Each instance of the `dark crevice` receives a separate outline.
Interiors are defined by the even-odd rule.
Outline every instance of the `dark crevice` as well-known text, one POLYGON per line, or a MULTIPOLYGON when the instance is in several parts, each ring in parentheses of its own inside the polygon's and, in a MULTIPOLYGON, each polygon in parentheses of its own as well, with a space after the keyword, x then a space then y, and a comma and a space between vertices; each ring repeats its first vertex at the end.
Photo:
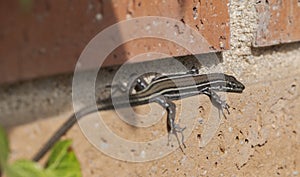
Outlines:
POLYGON ((267 142, 267 139, 264 143, 255 145, 251 145, 251 148, 260 147, 264 146, 267 142))

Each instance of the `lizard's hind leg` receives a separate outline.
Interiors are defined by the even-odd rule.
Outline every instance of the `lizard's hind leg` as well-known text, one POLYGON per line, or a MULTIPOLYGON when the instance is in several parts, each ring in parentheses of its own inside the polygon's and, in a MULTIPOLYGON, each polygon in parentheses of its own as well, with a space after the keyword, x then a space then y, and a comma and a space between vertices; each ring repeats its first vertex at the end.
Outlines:
POLYGON ((181 146, 181 145, 182 142, 183 147, 186 148, 186 146, 184 143, 184 138, 183 131, 184 131, 186 127, 181 128, 178 124, 175 124, 176 109, 176 105, 171 101, 162 96, 156 98, 153 101, 157 103, 167 110, 167 129, 169 134, 168 135, 168 142, 169 144, 170 136, 171 134, 175 135, 176 138, 178 142, 180 148, 183 153, 183 150, 181 146), (182 137, 181 139, 181 143, 178 137, 178 133, 180 133, 182 137))

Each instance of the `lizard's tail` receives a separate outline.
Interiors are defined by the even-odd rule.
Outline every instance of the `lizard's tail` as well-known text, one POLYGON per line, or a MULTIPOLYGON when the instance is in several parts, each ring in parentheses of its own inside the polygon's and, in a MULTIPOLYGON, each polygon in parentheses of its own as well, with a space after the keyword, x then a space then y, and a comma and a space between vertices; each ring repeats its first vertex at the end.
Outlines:
POLYGON ((100 109, 97 107, 86 107, 75 113, 66 120, 65 122, 53 135, 32 159, 34 161, 39 161, 53 146, 76 122, 78 118, 79 119, 91 113, 96 112, 100 109))

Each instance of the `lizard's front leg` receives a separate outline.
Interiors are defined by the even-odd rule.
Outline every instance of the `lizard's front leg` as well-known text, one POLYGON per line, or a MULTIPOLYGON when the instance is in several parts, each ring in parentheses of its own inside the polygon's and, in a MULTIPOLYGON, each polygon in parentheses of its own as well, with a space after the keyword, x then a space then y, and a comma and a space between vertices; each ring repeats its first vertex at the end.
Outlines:
POLYGON ((230 114, 229 109, 229 105, 223 100, 221 100, 220 96, 214 91, 210 89, 207 89, 202 92, 202 93, 210 97, 210 99, 213 105, 217 107, 220 111, 221 110, 225 118, 226 118, 226 117, 223 110, 225 109, 226 110, 228 114, 230 114))

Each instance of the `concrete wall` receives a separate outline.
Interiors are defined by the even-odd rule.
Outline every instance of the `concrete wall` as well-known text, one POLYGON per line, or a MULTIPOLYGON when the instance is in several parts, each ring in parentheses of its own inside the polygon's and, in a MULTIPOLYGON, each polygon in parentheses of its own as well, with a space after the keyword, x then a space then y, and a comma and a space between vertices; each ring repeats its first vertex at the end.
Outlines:
MULTIPOLYGON (((76 125, 65 137, 73 139, 73 147, 80 161, 84 176, 233 176, 298 176, 300 171, 300 139, 299 135, 300 123, 298 116, 300 112, 299 84, 300 76, 300 43, 298 42, 261 48, 253 48, 252 44, 257 27, 258 15, 255 8, 255 0, 248 1, 232 0, 230 5, 231 49, 222 53, 222 63, 218 65, 223 68, 224 72, 235 76, 245 84, 246 88, 243 94, 227 94, 227 102, 232 108, 226 119, 222 118, 218 130, 206 146, 199 148, 200 141, 199 136, 203 130, 211 108, 209 99, 204 96, 200 96, 201 100, 196 106, 201 108, 197 115, 185 115, 196 118, 195 128, 192 133, 187 139, 186 143, 187 147, 183 153, 178 149, 164 158, 144 163, 130 163, 114 159, 101 153, 89 143, 76 125), (203 119, 203 123, 199 123, 199 118, 203 119)), ((22 157, 31 157, 47 139, 72 112, 71 91, 72 75, 64 75, 4 86, 0 88, 0 102, 1 122, 8 127, 12 151, 11 158, 16 159, 22 157)), ((115 128, 123 125, 121 121, 112 118, 116 115, 112 111, 108 111, 103 114, 108 125, 123 137, 136 140, 144 140, 148 138, 155 138, 154 134, 143 130, 132 129, 128 126, 122 129, 115 128)), ((111 79, 114 68, 102 71, 107 81, 111 79)), ((165 117, 155 129, 165 134, 165 117)), ((161 61, 149 62, 145 65, 160 67, 162 63, 172 61, 165 60, 161 61)), ((141 64, 133 64, 138 68, 141 64)), ((172 67, 170 72, 177 69, 172 67)))

